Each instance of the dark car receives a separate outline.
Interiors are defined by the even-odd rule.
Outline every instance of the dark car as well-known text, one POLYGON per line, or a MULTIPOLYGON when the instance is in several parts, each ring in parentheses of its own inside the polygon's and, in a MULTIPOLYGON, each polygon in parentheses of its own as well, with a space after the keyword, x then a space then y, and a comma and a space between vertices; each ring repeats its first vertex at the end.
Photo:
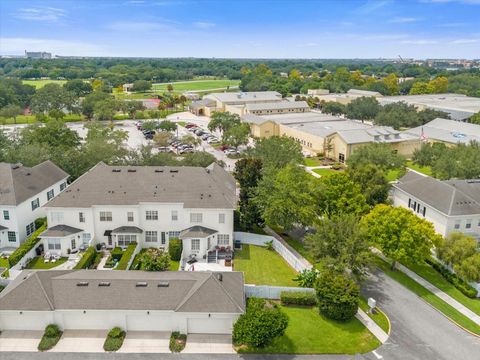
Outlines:
POLYGON ((187 123, 185 126, 186 130, 187 129, 193 128, 198 126, 197 125, 192 123, 187 123))

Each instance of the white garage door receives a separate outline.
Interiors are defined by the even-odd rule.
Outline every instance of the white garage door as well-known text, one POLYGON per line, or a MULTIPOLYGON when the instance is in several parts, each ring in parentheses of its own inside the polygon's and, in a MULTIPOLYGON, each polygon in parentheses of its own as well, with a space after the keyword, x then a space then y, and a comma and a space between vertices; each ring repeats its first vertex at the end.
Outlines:
POLYGON ((22 315, 18 314, 4 314, 0 315, 0 331, 3 330, 44 330, 47 325, 51 322, 51 316, 43 314, 29 314, 24 312, 22 315))
POLYGON ((124 318, 121 316, 116 317, 105 314, 89 312, 85 313, 69 313, 63 315, 65 329, 86 330, 105 330, 110 329, 115 326, 123 327, 123 322, 124 318))
POLYGON ((171 325, 169 316, 153 315, 127 315, 127 330, 132 331, 171 331, 171 325))
POLYGON ((224 319, 204 318, 200 319, 190 318, 188 320, 188 333, 221 334, 231 334, 232 328, 232 319, 224 319))

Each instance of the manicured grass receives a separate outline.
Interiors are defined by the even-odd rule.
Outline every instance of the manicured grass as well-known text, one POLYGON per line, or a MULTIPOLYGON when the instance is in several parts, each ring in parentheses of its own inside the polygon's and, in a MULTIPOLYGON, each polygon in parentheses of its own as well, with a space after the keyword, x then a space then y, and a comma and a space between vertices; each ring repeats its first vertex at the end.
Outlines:
POLYGON ((8 258, 2 258, 4 257, 0 258, 0 268, 7 268, 9 267, 8 258))
POLYGON ((67 258, 65 257, 60 258, 60 259, 53 263, 51 262, 45 263, 43 257, 35 257, 27 264, 26 268, 29 269, 50 269, 58 266, 62 264, 67 261, 67 258))
POLYGON ((315 169, 312 171, 322 176, 328 176, 333 174, 336 173, 342 172, 344 170, 335 170, 328 168, 321 168, 319 169, 315 169))
POLYGON ((363 325, 360 321, 355 318, 347 322, 338 322, 327 319, 321 315, 316 307, 284 306, 280 306, 282 311, 288 316, 289 322, 288 326, 284 335, 276 339, 269 345, 265 348, 259 349, 242 349, 241 352, 277 353, 290 354, 347 354, 366 353, 378 347, 380 343, 363 325))
POLYGON ((401 170, 395 169, 396 170, 391 170, 387 172, 386 177, 389 182, 397 180, 402 174, 401 170))
POLYGON ((359 306, 362 310, 366 312, 369 317, 381 328, 388 334, 390 330, 390 325, 388 320, 385 314, 380 311, 376 308, 374 309, 376 313, 368 313, 368 312, 370 308, 369 307, 366 299, 362 297, 360 297, 360 301, 359 306))
POLYGON ((407 167, 424 174, 428 176, 433 176, 431 167, 427 166, 421 166, 413 163, 413 161, 407 161, 407 167))
POLYGON ((179 122, 175 122, 180 126, 185 127, 186 123, 187 122, 181 121, 177 121, 179 122))
POLYGON ((166 92, 169 84, 172 84, 174 92, 180 92, 191 91, 208 90, 212 89, 225 88, 229 86, 238 86, 240 82, 239 80, 228 80, 224 79, 222 80, 202 80, 186 81, 167 83, 157 84, 153 84, 152 89, 153 91, 162 92, 166 92))
POLYGON ((304 165, 308 167, 316 166, 320 166, 321 165, 321 161, 318 158, 314 157, 310 157, 308 158, 304 158, 304 165))
MULTIPOLYGON (((10 125, 11 124, 34 124, 39 123, 34 115, 19 115, 16 119, 16 123, 13 118, 1 118, 0 120, 0 124, 10 125)), ((73 114, 67 114, 63 119, 63 121, 68 122, 73 122, 84 121, 85 119, 83 115, 73 114)))
POLYGON ((420 264, 403 264, 406 266, 417 274, 437 287, 468 308, 480 316, 480 299, 478 298, 473 299, 466 296, 452 284, 448 282, 445 278, 430 265, 424 262, 420 264))
POLYGON ((175 261, 171 260, 170 261, 169 271, 178 271, 179 269, 179 261, 175 261))
POLYGON ((384 272, 393 279, 395 280, 420 297, 445 315, 464 328, 480 336, 480 326, 475 323, 459 312, 418 283, 399 270, 391 270, 390 265, 385 261, 377 257, 375 260, 376 265, 384 272))
POLYGON ((37 89, 41 88, 47 84, 52 83, 59 84, 57 85, 62 85, 68 81, 64 80, 59 80, 51 79, 43 80, 38 79, 40 80, 23 80, 22 83, 27 85, 31 85, 35 87, 37 89))
POLYGON ((234 271, 244 271, 245 281, 246 284, 282 286, 299 286, 293 279, 297 274, 295 270, 274 250, 268 250, 264 247, 242 244, 242 250, 236 250, 234 258, 234 271))

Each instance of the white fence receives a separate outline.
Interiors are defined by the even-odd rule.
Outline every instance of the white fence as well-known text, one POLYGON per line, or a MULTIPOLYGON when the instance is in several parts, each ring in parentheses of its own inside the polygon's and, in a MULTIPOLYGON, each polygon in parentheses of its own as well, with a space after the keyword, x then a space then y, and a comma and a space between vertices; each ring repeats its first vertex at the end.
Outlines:
POLYGON ((24 255, 19 261, 19 262, 12 267, 11 266, 11 270, 20 270, 26 266, 29 262, 29 261, 35 257, 36 257, 36 248, 42 243, 41 240, 35 244, 33 248, 24 255))
POLYGON ((252 233, 242 232, 234 232, 234 236, 235 240, 239 240, 241 243, 260 246, 265 246, 266 242, 272 241, 273 246, 274 250, 280 254, 296 271, 300 272, 307 269, 311 269, 312 265, 285 242, 277 239, 272 236, 266 235, 261 235, 252 233))
POLYGON ((137 243, 137 245, 129 260, 126 270, 129 270, 133 262, 136 255, 141 251, 142 247, 140 243, 137 243))
POLYGON ((267 286, 262 285, 260 286, 245 284, 244 289, 245 287, 245 294, 247 298, 251 297, 255 297, 268 299, 279 300, 282 292, 310 292, 314 294, 315 290, 311 288, 285 287, 275 286, 267 286))

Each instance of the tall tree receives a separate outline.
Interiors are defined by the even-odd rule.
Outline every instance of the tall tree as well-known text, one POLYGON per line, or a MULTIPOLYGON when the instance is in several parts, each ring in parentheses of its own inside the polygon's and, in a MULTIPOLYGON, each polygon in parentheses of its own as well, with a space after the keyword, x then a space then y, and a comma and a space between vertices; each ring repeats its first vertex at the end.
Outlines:
POLYGON ((248 142, 250 132, 250 128, 249 124, 245 123, 240 123, 230 128, 223 133, 222 140, 223 143, 232 146, 236 148, 241 145, 245 145, 249 143, 248 142))
POLYGON ((9 104, 4 107, 0 109, 0 117, 4 117, 6 119, 11 118, 14 120, 14 124, 16 124, 17 115, 18 116, 22 114, 22 109, 20 106, 13 104, 9 104))
POLYGON ((63 86, 66 90, 72 93, 77 97, 84 97, 93 91, 92 85, 91 84, 80 79, 74 79, 66 82, 63 86))
POLYGON ((74 94, 61 86, 57 84, 53 83, 48 83, 43 87, 37 90, 35 94, 32 98, 31 109, 33 113, 47 113, 53 109, 61 111, 65 109, 71 111, 75 111, 76 98, 74 94))
POLYGON ((246 229, 250 229, 255 224, 261 222, 261 216, 258 207, 255 202, 251 200, 255 193, 258 183, 262 177, 262 164, 259 159, 245 158, 237 161, 235 165, 235 169, 233 174, 240 186, 239 203, 240 221, 246 229))
POLYGON ((384 173, 380 168, 373 164, 366 164, 365 166, 359 167, 352 167, 347 169, 347 174, 353 182, 359 185, 362 193, 366 199, 367 205, 374 206, 379 203, 386 203, 390 188, 391 187, 384 173))
POLYGON ((240 118, 238 114, 234 114, 227 112, 214 112, 211 117, 211 119, 208 125, 208 129, 211 131, 219 130, 223 133, 227 131, 233 127, 241 123, 240 118))
POLYGON ((290 163, 300 164, 303 160, 302 149, 300 144, 290 137, 284 136, 281 137, 274 136, 267 138, 257 139, 255 146, 247 151, 247 156, 261 160, 264 169, 270 168, 279 169, 290 163))
POLYGON ((380 106, 378 102, 375 97, 360 97, 355 99, 347 105, 346 116, 351 119, 356 119, 364 121, 365 120, 371 120, 375 118, 380 109, 380 106))
POLYGON ((384 171, 403 168, 405 167, 406 159, 401 155, 393 152, 389 144, 379 143, 373 143, 361 146, 351 154, 347 161, 349 167, 355 168, 364 166, 368 164, 372 164, 377 166, 384 171))

